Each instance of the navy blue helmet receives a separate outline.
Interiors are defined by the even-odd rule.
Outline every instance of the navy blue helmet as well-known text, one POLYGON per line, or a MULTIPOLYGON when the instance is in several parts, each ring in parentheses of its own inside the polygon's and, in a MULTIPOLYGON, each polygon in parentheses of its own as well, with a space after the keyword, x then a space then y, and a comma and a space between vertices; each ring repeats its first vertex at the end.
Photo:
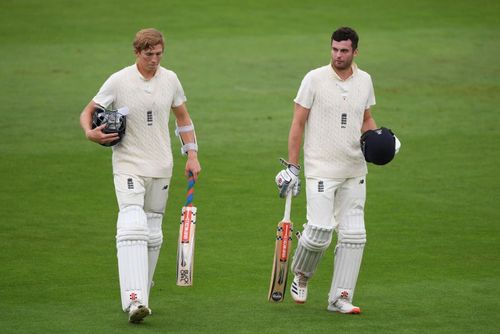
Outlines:
POLYGON ((378 165, 384 165, 392 161, 395 155, 396 147, 396 142, 395 137, 392 131, 384 127, 378 129, 366 131, 361 137, 361 149, 366 161, 378 165))

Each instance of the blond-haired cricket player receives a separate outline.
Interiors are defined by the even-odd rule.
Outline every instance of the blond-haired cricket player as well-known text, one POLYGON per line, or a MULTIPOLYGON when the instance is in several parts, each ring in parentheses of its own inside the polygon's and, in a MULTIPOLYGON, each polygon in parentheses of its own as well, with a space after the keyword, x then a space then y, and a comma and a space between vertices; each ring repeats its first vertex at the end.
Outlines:
POLYGON ((168 124, 171 110, 176 118, 177 131, 182 143, 182 153, 188 157, 185 167, 186 176, 191 172, 196 179, 201 170, 197 155, 197 146, 194 127, 186 106, 186 97, 177 75, 172 71, 160 66, 165 47, 165 41, 161 31, 150 28, 138 31, 133 42, 135 63, 111 75, 104 83, 97 94, 84 109, 80 117, 81 126, 89 140, 102 144, 110 143, 118 140, 117 133, 105 133, 105 125, 92 128, 92 120, 96 105, 111 109, 128 108, 125 136, 113 147, 112 162, 115 188, 119 209, 116 239, 122 310, 129 313, 129 321, 135 323, 140 322, 151 313, 149 306, 149 294, 156 265, 163 240, 162 221, 168 196, 168 189, 172 174, 173 162, 168 124))

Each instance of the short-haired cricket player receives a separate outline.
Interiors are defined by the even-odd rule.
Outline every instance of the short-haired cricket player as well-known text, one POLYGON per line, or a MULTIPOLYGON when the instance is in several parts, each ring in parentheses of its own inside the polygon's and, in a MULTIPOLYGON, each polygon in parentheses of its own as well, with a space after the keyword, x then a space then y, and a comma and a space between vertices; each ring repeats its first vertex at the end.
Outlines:
MULTIPOLYGON (((328 299, 327 310, 335 312, 357 314, 361 312, 360 308, 352 303, 366 240, 364 213, 367 166, 360 144, 360 138, 363 133, 377 128, 371 109, 375 102, 374 91, 370 75, 357 67, 353 60, 358 54, 358 34, 350 27, 342 27, 333 32, 330 42, 331 52, 331 60, 329 64, 310 71, 303 79, 295 99, 294 114, 288 140, 288 167, 277 175, 276 180, 282 197, 295 188, 299 181, 300 168, 299 159, 301 141, 304 134, 304 168, 306 183, 307 211, 307 222, 303 230, 293 257, 292 270, 295 276, 291 284, 291 295, 296 303, 305 303, 308 295, 308 283, 316 271, 321 259, 331 242, 333 232, 336 231, 338 239, 335 249, 334 272, 328 299)), ((392 142, 392 150, 395 150, 395 136, 392 142)))

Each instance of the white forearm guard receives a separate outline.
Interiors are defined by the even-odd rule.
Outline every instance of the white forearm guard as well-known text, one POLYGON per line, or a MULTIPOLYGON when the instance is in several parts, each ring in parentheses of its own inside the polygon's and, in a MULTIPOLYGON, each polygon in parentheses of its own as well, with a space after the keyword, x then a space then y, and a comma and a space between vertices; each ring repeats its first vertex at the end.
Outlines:
POLYGON ((197 143, 195 130, 194 128, 194 124, 192 123, 188 125, 179 127, 176 121, 176 125, 175 134, 179 139, 181 143, 181 154, 183 155, 187 155, 187 152, 191 150, 194 151, 198 151, 198 147, 197 143), (182 138, 181 133, 191 132, 192 131, 193 132, 194 142, 190 143, 185 143, 182 138))

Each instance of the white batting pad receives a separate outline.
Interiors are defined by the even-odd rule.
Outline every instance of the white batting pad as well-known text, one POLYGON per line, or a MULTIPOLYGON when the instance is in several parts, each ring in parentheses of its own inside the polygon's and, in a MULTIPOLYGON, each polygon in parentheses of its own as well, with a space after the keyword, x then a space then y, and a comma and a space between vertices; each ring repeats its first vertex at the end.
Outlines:
POLYGON ((148 296, 151 286, 155 270, 159 256, 161 247, 163 242, 162 225, 162 221, 163 215, 155 213, 146 213, 147 218, 147 222, 149 234, 148 241, 148 296))
POLYGON ((366 233, 363 214, 356 214, 358 215, 345 216, 341 218, 341 222, 337 228, 338 238, 338 243, 366 244, 366 233))
POLYGON ((364 247, 364 244, 358 244, 342 243, 337 245, 335 253, 333 281, 329 295, 329 303, 331 304, 341 297, 346 299, 352 302, 353 297, 356 284, 361 264, 364 247))
POLYGON ((118 216, 116 241, 120 283, 122 307, 123 311, 128 311, 131 302, 137 301, 146 306, 148 305, 148 237, 147 219, 145 214, 141 207, 137 206, 130 206, 120 211, 118 216))
POLYGON ((304 229, 298 242, 298 245, 293 258, 292 269, 294 273, 302 273, 307 277, 312 277, 318 265, 325 250, 327 249, 331 242, 333 229, 328 227, 322 227, 305 223, 304 229))
POLYGON ((338 243, 335 251, 334 270, 331 289, 329 295, 329 302, 332 303, 341 297, 346 299, 352 302, 354 292, 362 260, 363 252, 366 241, 366 232, 364 222, 364 217, 362 213, 342 217, 337 231, 338 235, 338 243))

